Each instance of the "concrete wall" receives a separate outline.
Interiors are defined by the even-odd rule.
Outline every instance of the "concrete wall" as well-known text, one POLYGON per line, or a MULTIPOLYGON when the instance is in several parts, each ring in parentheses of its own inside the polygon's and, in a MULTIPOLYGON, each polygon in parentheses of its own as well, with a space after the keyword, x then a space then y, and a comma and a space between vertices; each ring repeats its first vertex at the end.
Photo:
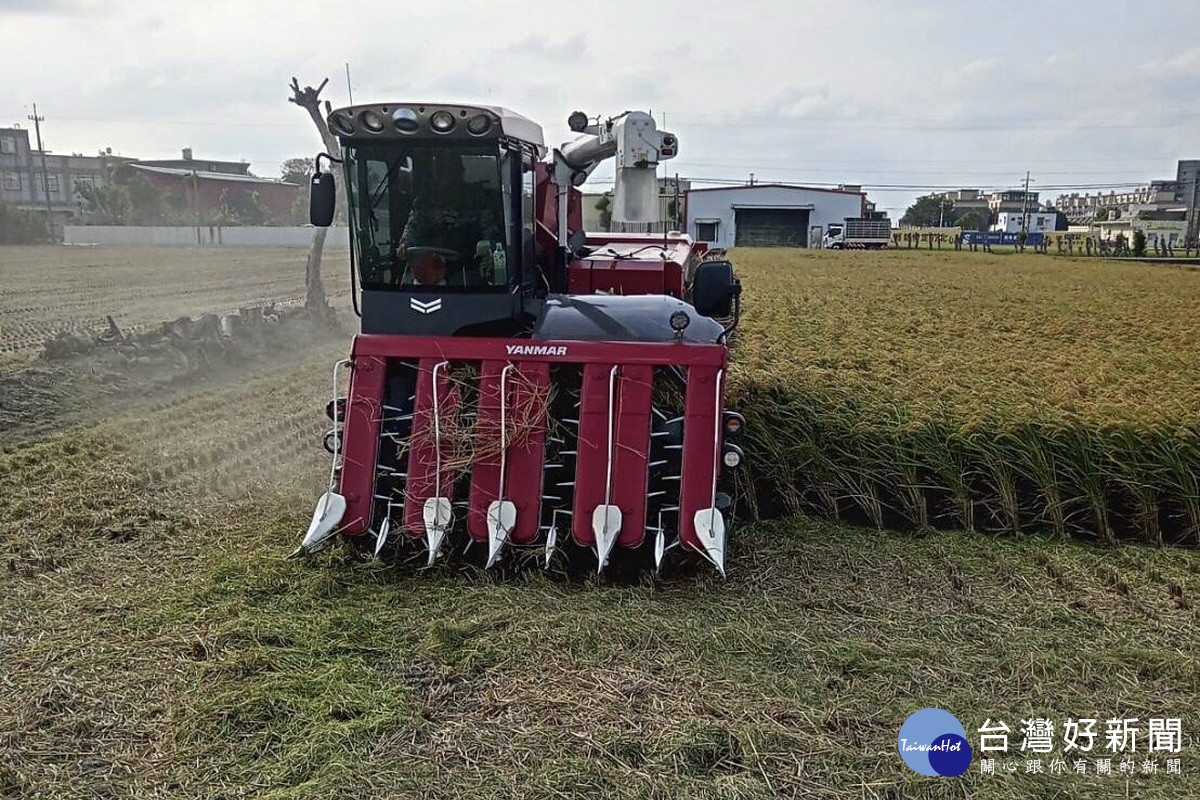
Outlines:
POLYGON ((811 208, 808 226, 821 226, 823 233, 830 223, 840 222, 849 217, 858 217, 862 215, 863 196, 858 193, 827 191, 798 187, 763 185, 711 190, 691 190, 686 197, 687 233, 697 239, 697 220, 718 220, 716 247, 733 247, 736 240, 735 206, 750 208, 811 208))
MULTIPOLYGON (((251 246, 306 247, 310 244, 314 228, 307 226, 285 227, 244 227, 92 226, 78 226, 66 225, 64 229, 64 244, 85 245, 214 246, 251 246)), ((349 246, 347 229, 334 227, 329 229, 326 246, 344 248, 349 246)))

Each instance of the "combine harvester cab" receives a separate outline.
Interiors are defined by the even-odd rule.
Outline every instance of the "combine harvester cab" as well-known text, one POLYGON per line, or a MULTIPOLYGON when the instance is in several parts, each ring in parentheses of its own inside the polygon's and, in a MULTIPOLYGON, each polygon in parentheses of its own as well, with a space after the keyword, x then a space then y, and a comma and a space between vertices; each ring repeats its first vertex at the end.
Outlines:
POLYGON ((561 553, 573 563, 585 556, 597 570, 631 550, 658 568, 672 550, 700 553, 724 575, 726 539, 732 511, 728 482, 743 454, 726 436, 741 431, 742 417, 724 409, 728 332, 736 323, 740 288, 727 261, 704 260, 704 249, 682 234, 583 234, 578 187, 605 157, 618 159, 612 216, 623 222, 657 221, 659 210, 656 165, 677 152, 677 139, 638 111, 596 124, 577 111, 568 122, 579 137, 547 156, 539 125, 502 108, 414 103, 355 106, 331 112, 327 123, 343 145, 339 156, 319 155, 310 193, 313 225, 331 224, 336 194, 332 174, 320 172, 322 158, 343 163, 349 207, 353 293, 363 323, 349 358, 334 368, 334 398, 327 409, 336 426, 325 439, 333 457, 329 491, 320 499, 298 553, 319 551, 339 537, 374 556, 423 558, 429 565, 445 553, 466 551, 487 567, 524 556, 550 567, 561 553), (341 398, 342 371, 349 367, 349 393, 341 398))

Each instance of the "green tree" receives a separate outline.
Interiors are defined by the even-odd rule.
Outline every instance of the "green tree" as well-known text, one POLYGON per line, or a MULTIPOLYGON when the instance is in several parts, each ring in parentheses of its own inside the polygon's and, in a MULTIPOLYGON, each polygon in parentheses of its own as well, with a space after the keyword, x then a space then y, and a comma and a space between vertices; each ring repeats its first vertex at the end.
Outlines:
POLYGON ((188 203, 182 191, 166 192, 158 188, 143 174, 125 163, 111 169, 104 184, 100 186, 77 182, 75 188, 82 198, 84 221, 93 224, 120 225, 152 225, 177 224, 190 222, 187 211, 188 203))
POLYGON ((222 191, 216 213, 210 218, 210 224, 224 226, 261 226, 270 224, 273 220, 273 216, 269 209, 264 205, 258 192, 226 189, 222 191))
POLYGON ((601 227, 607 232, 611 227, 612 217, 612 193, 606 193, 595 201, 594 208, 599 211, 601 227))
POLYGON ((673 226, 681 227, 680 218, 681 203, 679 199, 672 197, 667 202, 667 215, 669 223, 673 226))
MULTIPOLYGON (((296 196, 287 214, 287 224, 296 225, 304 225, 308 224, 310 219, 309 196, 307 189, 302 189, 296 196)), ((340 221, 335 214, 335 224, 340 224, 340 221)), ((344 209, 338 208, 336 213, 341 214, 344 209)))
POLYGON ((115 170, 114 178, 127 188, 133 211, 133 224, 151 225, 158 224, 167 224, 176 221, 170 218, 169 207, 164 192, 160 190, 143 174, 127 166, 122 165, 115 170))
POLYGON ((984 218, 977 212, 972 210, 968 211, 956 220, 956 224, 965 231, 980 231, 985 229, 986 225, 984 218))
POLYGON ((314 172, 314 161, 310 158, 291 158, 284 161, 281 167, 281 181, 298 184, 303 187, 307 187, 314 172))
POLYGON ((1106 208, 1098 208, 1095 213, 1094 218, 1095 222, 1101 222, 1109 220, 1109 210, 1106 208))
POLYGON ((955 211, 952 201, 932 196, 925 196, 917 199, 906 211, 900 220, 900 226, 923 227, 937 227, 940 223, 950 227, 955 224, 955 211))
POLYGON ((1146 237, 1144 232, 1140 229, 1134 231, 1132 240, 1133 252, 1135 256, 1140 257, 1144 256, 1146 252, 1146 237))
POLYGON ((271 225, 274 220, 272 212, 263 202, 260 194, 256 191, 249 192, 236 192, 232 203, 237 218, 241 224, 255 226, 271 225))
POLYGON ((74 189, 83 199, 83 221, 88 224, 103 225, 121 225, 132 224, 133 209, 128 190, 120 184, 110 183, 103 185, 81 182, 77 182, 74 189))
POLYGON ((49 243, 51 239, 45 221, 45 215, 13 207, 0 202, 0 245, 20 245, 49 243))

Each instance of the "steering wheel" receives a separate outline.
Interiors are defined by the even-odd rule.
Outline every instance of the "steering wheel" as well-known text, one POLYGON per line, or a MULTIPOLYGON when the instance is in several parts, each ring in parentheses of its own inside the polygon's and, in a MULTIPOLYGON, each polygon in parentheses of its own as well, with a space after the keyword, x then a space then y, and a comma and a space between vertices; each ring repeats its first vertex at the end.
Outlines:
POLYGON ((458 251, 452 248, 433 246, 407 246, 403 251, 404 255, 429 253, 439 255, 451 260, 457 261, 462 260, 462 254, 458 251))

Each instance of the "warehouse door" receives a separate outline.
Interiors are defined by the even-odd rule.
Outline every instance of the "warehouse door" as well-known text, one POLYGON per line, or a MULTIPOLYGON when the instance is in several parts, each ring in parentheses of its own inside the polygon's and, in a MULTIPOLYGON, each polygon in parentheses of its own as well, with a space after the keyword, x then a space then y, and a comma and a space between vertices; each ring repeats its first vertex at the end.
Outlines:
POLYGON ((810 213, 808 209, 760 209, 740 208, 735 210, 735 221, 736 225, 735 246, 756 247, 807 247, 808 243, 807 233, 810 213))

